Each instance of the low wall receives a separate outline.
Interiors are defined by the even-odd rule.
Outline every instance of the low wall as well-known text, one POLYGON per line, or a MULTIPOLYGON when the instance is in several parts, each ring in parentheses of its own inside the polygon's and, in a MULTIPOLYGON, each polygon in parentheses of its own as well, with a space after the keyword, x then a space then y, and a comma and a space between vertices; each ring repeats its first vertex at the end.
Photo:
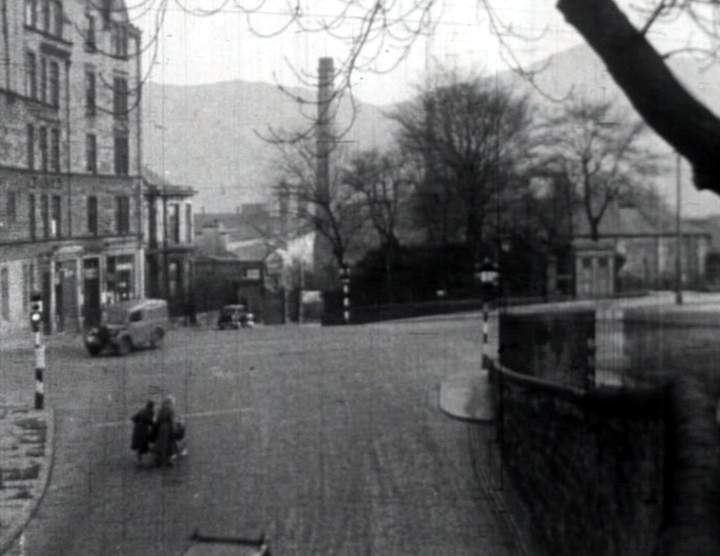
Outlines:
POLYGON ((533 536, 554 556, 571 555, 596 556, 649 555, 654 548, 662 518, 664 451, 665 432, 663 414, 665 395, 662 389, 632 391, 616 389, 585 391, 515 373, 496 364, 492 372, 498 410, 498 435, 503 466, 528 515, 527 522, 532 524, 533 536))

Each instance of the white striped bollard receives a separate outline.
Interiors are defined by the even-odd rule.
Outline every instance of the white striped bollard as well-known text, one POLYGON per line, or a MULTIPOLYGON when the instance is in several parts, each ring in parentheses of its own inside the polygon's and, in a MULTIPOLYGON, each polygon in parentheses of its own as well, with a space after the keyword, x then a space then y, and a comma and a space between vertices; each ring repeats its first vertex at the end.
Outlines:
POLYGON ((350 301, 349 297, 350 275, 350 267, 344 263, 340 265, 339 275, 343 291, 343 320, 344 324, 348 324, 350 320, 350 301))
POLYGON ((35 388, 35 410, 42 410, 44 407, 44 374, 46 367, 45 347, 42 342, 41 333, 39 331, 35 333, 34 351, 36 387, 35 388))
POLYGON ((483 325, 482 330, 483 336, 482 340, 481 361, 481 369, 485 370, 486 366, 485 361, 485 357, 487 353, 487 348, 489 332, 489 311, 488 304, 487 300, 483 302, 483 325))
POLYGON ((349 291, 349 284, 343 284, 343 319, 345 324, 348 324, 350 319, 350 314, 349 291))
POLYGON ((35 390, 35 401, 34 406, 36 410, 42 410, 44 407, 44 372, 46 368, 45 346, 43 345, 41 331, 43 305, 41 293, 37 292, 32 292, 30 300, 30 317, 31 325, 34 335, 34 363, 36 383, 35 390))

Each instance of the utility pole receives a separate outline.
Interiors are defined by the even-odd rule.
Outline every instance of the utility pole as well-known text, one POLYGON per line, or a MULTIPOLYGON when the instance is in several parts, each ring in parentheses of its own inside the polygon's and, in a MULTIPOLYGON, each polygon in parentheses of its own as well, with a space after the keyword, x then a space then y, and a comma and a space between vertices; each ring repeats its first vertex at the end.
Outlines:
POLYGON ((680 154, 676 152, 676 242, 675 265, 675 300, 677 305, 683 305, 682 280, 682 243, 681 220, 681 158, 680 154))

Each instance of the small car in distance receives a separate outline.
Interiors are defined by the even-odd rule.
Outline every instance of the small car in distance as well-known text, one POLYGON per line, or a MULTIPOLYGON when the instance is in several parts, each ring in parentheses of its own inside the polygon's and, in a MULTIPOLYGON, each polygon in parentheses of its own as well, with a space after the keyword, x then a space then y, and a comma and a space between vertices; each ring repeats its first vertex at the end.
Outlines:
POLYGON ((105 308, 100 326, 91 328, 85 335, 85 346, 90 355, 95 356, 107 349, 111 350, 117 355, 125 355, 131 351, 143 347, 160 347, 169 327, 167 301, 159 299, 145 299, 141 300, 131 300, 108 306, 105 308))
POLYGON ((248 311, 246 306, 243 304, 231 304, 223 307, 219 313, 217 325, 220 330, 246 328, 252 328, 254 324, 254 315, 248 311))

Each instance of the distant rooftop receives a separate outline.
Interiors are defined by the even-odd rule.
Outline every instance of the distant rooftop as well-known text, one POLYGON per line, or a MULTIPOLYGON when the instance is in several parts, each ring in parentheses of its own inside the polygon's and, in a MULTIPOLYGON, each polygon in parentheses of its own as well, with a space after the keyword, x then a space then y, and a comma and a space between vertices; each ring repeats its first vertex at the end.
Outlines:
MULTIPOLYGON (((599 237, 675 235, 675 216, 666 210, 659 210, 647 207, 642 208, 632 205, 610 203, 600 223, 599 232, 599 237)), ((576 237, 590 236, 590 227, 584 212, 579 210, 575 213, 574 224, 574 233, 576 237)), ((709 235, 707 230, 690 221, 683 220, 681 224, 682 234, 687 235, 709 235)))

